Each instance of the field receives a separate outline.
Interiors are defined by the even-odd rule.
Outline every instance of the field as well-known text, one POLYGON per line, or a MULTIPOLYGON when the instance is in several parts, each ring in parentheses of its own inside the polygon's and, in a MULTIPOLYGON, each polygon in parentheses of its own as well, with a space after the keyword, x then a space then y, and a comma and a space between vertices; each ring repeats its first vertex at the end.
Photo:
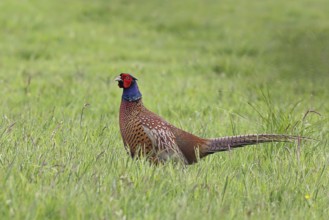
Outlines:
POLYGON ((237 219, 329 219, 329 87, 329 2, 325 0, 259 1, 255 0, 155 1, 107 1, 103 0, 85 1, 1 0, 0 5, 0 87, 1 94, 0 123, 0 219, 237 219), (191 166, 185 167, 171 163, 155 166, 144 160, 131 160, 124 150, 119 130, 118 117, 122 92, 113 80, 120 72, 128 72, 137 77, 145 105, 176 126, 202 137, 214 137, 253 133, 274 133, 306 136, 315 139, 298 143, 265 144, 212 155, 191 166))

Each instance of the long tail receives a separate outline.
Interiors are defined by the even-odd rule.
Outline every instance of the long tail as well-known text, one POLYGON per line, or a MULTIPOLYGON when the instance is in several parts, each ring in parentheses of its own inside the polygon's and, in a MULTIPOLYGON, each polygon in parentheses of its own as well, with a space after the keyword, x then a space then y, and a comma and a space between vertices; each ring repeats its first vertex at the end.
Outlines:
POLYGON ((299 138, 303 139, 302 137, 285 135, 269 134, 254 134, 250 135, 246 135, 232 136, 218 138, 208 139, 207 149, 206 152, 211 154, 212 153, 220 151, 227 151, 234 148, 242 147, 248 145, 254 145, 259 143, 276 142, 292 142, 296 140, 299 138))

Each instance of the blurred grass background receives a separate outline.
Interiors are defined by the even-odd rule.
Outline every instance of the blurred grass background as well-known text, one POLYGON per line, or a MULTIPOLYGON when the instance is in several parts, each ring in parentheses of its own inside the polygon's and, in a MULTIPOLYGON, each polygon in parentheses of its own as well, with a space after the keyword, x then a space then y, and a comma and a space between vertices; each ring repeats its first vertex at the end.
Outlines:
POLYGON ((328 139, 329 27, 328 2, 324 0, 262 1, 213 1, 108 1, 102 0, 84 1, 1 0, 0 5, 0 84, 1 91, 0 156, 0 215, 5 219, 88 219, 157 219, 280 218, 327 219, 329 203, 328 184, 328 139), (121 72, 130 72, 138 78, 146 106, 179 127, 204 137, 251 133, 284 133, 308 136, 320 140, 303 144, 300 154, 294 144, 271 144, 243 149, 233 152, 213 155, 197 164, 184 169, 170 164, 155 168, 144 161, 132 161, 124 152, 118 126, 118 110, 122 93, 112 79, 121 72))

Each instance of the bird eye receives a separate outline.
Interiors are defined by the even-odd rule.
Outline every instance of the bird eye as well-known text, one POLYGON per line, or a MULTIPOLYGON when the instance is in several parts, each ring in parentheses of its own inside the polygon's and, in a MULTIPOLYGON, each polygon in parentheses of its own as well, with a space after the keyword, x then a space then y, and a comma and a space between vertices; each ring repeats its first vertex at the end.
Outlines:
POLYGON ((127 75, 125 79, 127 80, 130 80, 130 77, 128 76, 127 75))

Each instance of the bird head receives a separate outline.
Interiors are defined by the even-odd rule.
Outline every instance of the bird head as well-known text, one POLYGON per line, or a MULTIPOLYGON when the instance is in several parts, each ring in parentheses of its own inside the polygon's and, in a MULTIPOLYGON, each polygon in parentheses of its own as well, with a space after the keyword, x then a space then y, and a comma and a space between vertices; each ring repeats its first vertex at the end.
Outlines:
POLYGON ((134 77, 131 74, 127 73, 122 73, 117 77, 116 77, 115 81, 118 81, 118 86, 121 88, 127 89, 138 79, 134 77))
POLYGON ((118 86, 121 88, 123 88, 123 93, 122 98, 126 101, 132 102, 133 101, 137 101, 141 99, 142 95, 139 90, 138 86, 136 82, 137 79, 130 74, 126 73, 122 73, 114 80, 117 81, 118 81, 118 86))

